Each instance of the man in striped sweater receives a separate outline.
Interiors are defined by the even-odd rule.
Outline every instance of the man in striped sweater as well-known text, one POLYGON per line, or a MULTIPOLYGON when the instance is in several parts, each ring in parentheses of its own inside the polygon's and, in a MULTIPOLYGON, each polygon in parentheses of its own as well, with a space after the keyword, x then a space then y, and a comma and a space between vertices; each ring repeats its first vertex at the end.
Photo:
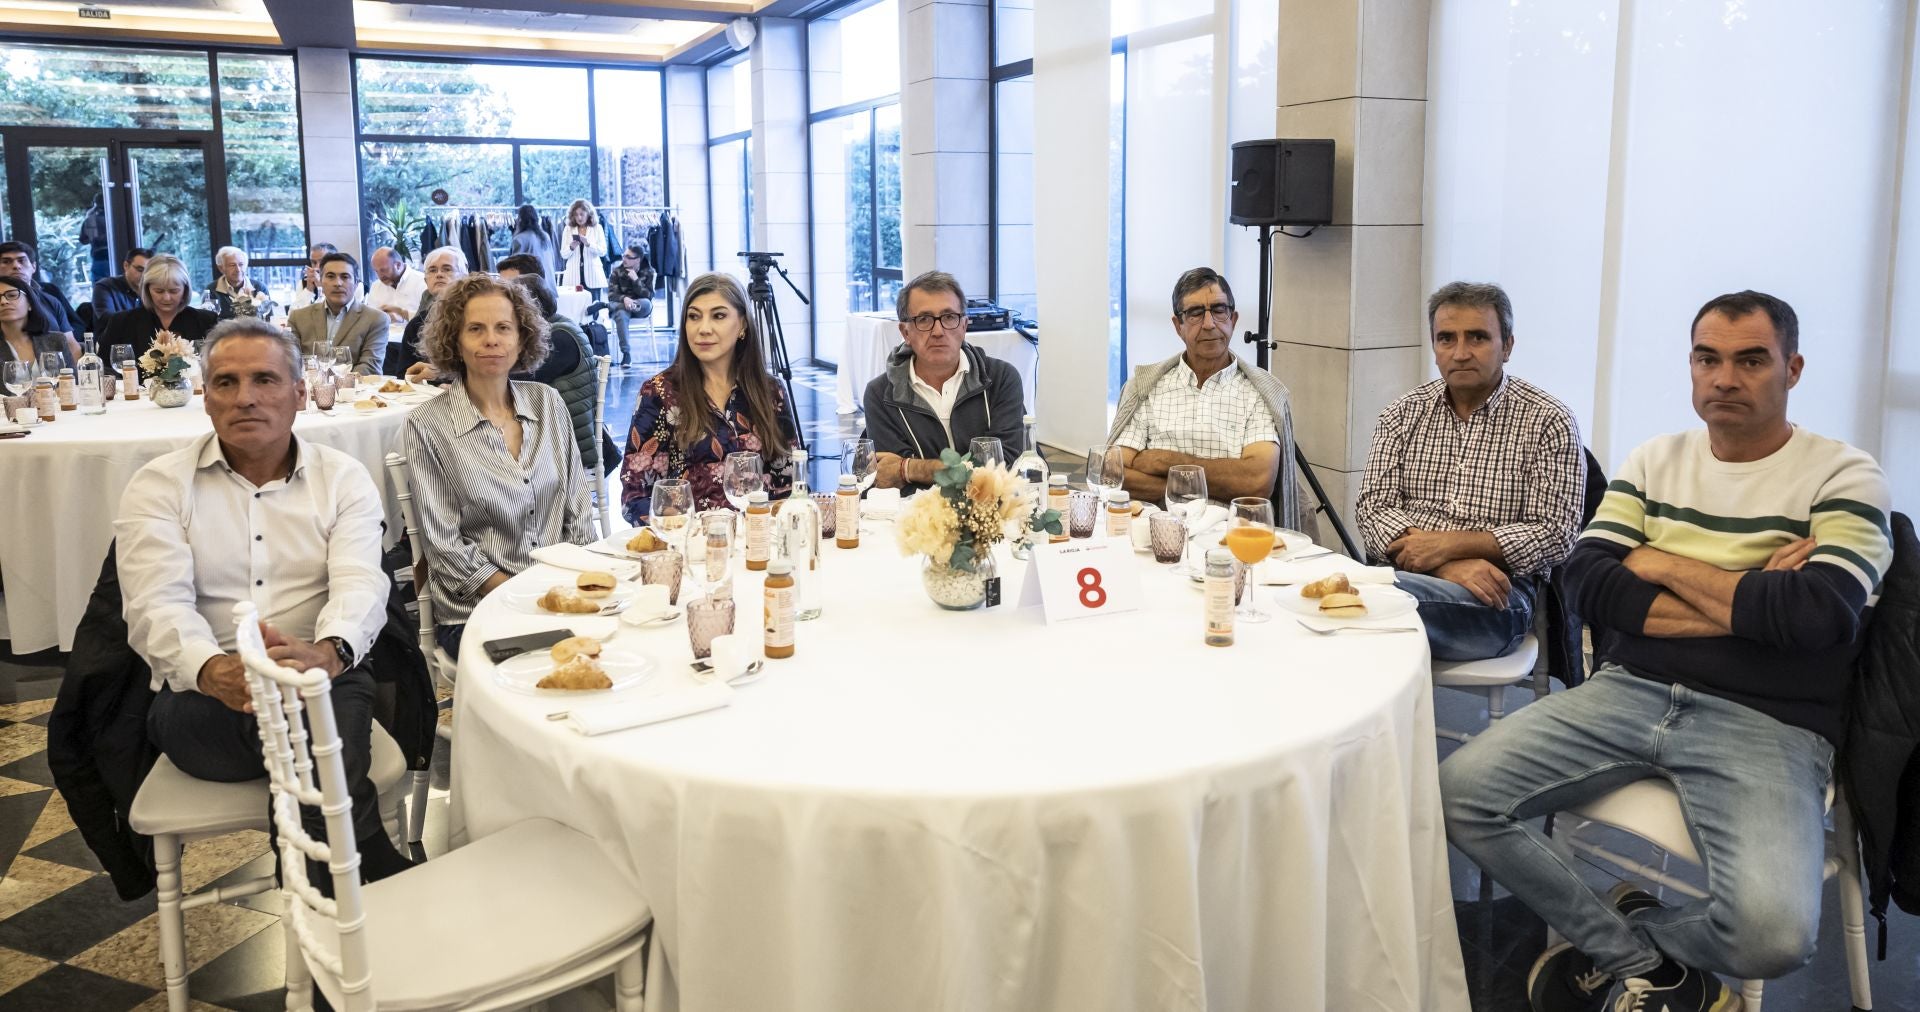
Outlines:
POLYGON ((1713 973, 1747 979, 1776 977, 1805 964, 1817 938, 1824 853, 1823 811, 1848 683, 1866 614, 1891 555, 1886 478, 1869 454, 1788 423, 1786 401, 1802 370, 1795 313, 1778 298, 1748 290, 1710 300, 1694 319, 1690 357, 1694 407, 1707 428, 1658 437, 1631 452, 1566 565, 1577 610, 1593 627, 1600 667, 1588 683, 1528 706, 1458 751, 1440 769, 1450 839, 1568 940, 1542 953, 1528 981, 1534 1010, 1599 1010, 1616 981, 1624 983, 1619 1009, 1729 1011, 1740 1001, 1713 973), (1671 781, 1705 865, 1710 898, 1670 907, 1623 883, 1603 900, 1530 820, 1581 804, 1648 776, 1671 781))

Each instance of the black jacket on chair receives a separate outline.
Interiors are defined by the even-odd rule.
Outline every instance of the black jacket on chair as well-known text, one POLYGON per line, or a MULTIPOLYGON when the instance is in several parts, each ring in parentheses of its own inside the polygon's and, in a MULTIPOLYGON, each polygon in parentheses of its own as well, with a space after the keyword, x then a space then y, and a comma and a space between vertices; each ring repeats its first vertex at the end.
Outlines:
MULTIPOLYGON (((1567 591, 1564 565, 1552 567, 1542 584, 1541 609, 1545 611, 1547 638, 1545 645, 1548 676, 1559 680, 1567 689, 1580 684, 1586 676, 1583 636, 1584 622, 1572 611, 1572 595, 1567 591)), ((1591 522, 1606 491, 1607 481, 1604 471, 1590 450, 1585 450, 1586 474, 1581 523, 1583 529, 1591 522)))
POLYGON ((127 901, 146 895, 155 885, 151 840, 130 830, 126 819, 137 791, 159 755, 147 737, 146 716, 154 697, 147 663, 128 645, 114 551, 111 546, 79 627, 48 727, 48 763, 58 788, 81 835, 111 877, 119 897, 127 901))
POLYGON ((1895 558, 1882 582, 1881 595, 1870 617, 1850 693, 1847 732, 1839 759, 1839 776, 1858 828, 1870 910, 1879 923, 1879 955, 1884 960, 1887 927, 1885 913, 1890 898, 1905 912, 1920 914, 1920 543, 1911 520, 1903 513, 1890 516, 1895 558))

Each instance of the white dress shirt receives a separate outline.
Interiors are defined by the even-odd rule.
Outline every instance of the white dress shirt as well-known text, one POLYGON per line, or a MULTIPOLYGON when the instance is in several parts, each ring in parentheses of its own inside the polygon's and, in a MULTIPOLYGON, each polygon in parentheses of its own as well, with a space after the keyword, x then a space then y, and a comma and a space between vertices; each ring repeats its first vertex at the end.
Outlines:
POLYGON ((929 407, 938 418, 946 434, 948 447, 953 445, 950 420, 957 397, 970 367, 966 355, 961 354, 956 372, 937 389, 922 379, 911 362, 908 367, 911 388, 929 407))
POLYGON ((370 286, 364 301, 369 305, 384 312, 390 307, 403 310, 409 318, 416 313, 427 290, 422 272, 403 265, 403 273, 396 285, 390 285, 376 278, 370 286))
POLYGON ((385 621, 389 579, 380 569, 384 509, 378 492, 364 465, 341 451, 294 439, 295 461, 291 475, 257 487, 229 467, 215 434, 209 433, 186 447, 153 460, 136 473, 123 492, 115 525, 118 571, 130 644, 152 667, 152 688, 168 685, 178 692, 195 691, 203 664, 235 649, 233 605, 251 600, 266 623, 285 634, 311 642, 331 636, 342 638, 357 658, 365 658, 385 621))

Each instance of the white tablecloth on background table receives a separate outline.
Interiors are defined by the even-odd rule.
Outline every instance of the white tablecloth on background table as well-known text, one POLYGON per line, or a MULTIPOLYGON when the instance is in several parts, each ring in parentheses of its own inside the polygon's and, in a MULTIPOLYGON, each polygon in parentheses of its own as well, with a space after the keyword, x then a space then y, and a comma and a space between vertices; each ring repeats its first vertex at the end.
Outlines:
MULTIPOLYGON (((848 415, 862 409, 861 399, 869 382, 884 372, 888 355, 902 343, 898 330, 898 321, 890 314, 851 314, 846 320, 846 336, 837 370, 837 412, 848 415)), ((1034 413, 1037 369, 1037 346, 1014 330, 969 332, 965 339, 990 356, 1012 364, 1021 376, 1027 413, 1034 413)))
MULTIPOLYGON (((497 591, 476 609, 462 647, 453 757, 452 840, 456 846, 530 817, 550 817, 595 838, 647 897, 656 918, 647 996, 650 1009, 955 1012, 1387 1009, 1429 1012, 1468 1008, 1440 814, 1426 644, 1421 634, 1312 637, 1286 616, 1241 629, 1232 649, 1203 647, 1201 595, 1164 569, 1145 562, 1146 611, 1045 627, 1037 609, 942 613, 923 594, 916 560, 898 557, 883 523, 860 550, 825 549, 826 614, 798 626, 798 650, 718 711, 587 739, 547 715, 593 698, 532 698, 495 683, 483 641, 566 623, 510 610, 497 591)), ((649 682, 604 701, 687 688, 690 653, 683 621, 655 630, 622 629, 612 642, 646 652, 659 670, 649 682)), ((759 617, 761 573, 735 575, 742 615, 759 617)), ((507 585, 539 587, 572 575, 540 566, 507 585)), ((1011 602, 1024 567, 1001 557, 1011 602)))
MULTIPOLYGON (((25 653, 56 646, 68 651, 110 544, 121 492, 142 465, 212 430, 201 395, 184 407, 165 410, 147 399, 112 402, 103 416, 68 411, 23 438, 0 441, 0 516, 6 517, 7 535, 0 538, 0 579, 4 580, 4 607, 14 652, 25 653)), ((368 413, 337 406, 330 416, 304 410, 296 417, 295 430, 301 437, 349 453, 368 467, 378 488, 387 489, 384 456, 399 447, 402 420, 410 408, 399 404, 368 413)), ((387 494, 389 544, 401 531, 396 502, 387 494)))
POLYGON ((556 292, 556 301, 558 314, 577 323, 581 322, 586 310, 594 301, 591 292, 568 286, 556 292))

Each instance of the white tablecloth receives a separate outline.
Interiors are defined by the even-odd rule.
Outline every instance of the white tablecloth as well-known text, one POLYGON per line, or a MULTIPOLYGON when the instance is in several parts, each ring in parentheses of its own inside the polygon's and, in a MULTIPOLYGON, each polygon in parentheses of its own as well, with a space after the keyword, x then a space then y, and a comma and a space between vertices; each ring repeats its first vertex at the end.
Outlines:
POLYGON ((581 322, 587 308, 594 301, 590 292, 569 286, 556 292, 556 302, 559 315, 577 323, 581 322))
MULTIPOLYGON (((538 815, 592 835, 649 899, 656 917, 649 1009, 968 1012, 1067 1010, 1464 1010, 1468 1006, 1451 900, 1438 792, 1426 645, 1420 634, 1314 638, 1285 617, 1242 629, 1232 649, 1203 647, 1200 594, 1148 562, 1145 612, 1045 627, 1037 609, 942 613, 925 598, 914 561, 898 557, 882 524, 856 552, 826 548, 827 613, 798 627, 798 651, 717 711, 588 739, 546 715, 590 700, 529 697, 495 684, 482 641, 565 623, 510 611, 498 592, 476 610, 461 650, 452 803, 455 846, 538 815)), ((649 653, 660 672, 630 696, 685 688, 690 653, 683 622, 652 631, 623 627, 614 641, 649 653)), ((759 616, 760 574, 736 574, 744 615, 759 616)), ((538 567, 507 586, 542 586, 571 575, 538 567)), ((1011 598, 1022 567, 1002 558, 1011 598)))
MULTIPOLYGON (((846 321, 846 337, 837 371, 837 412, 848 415, 862 409, 861 399, 869 382, 885 371, 887 356, 902 343, 898 330, 898 321, 890 314, 851 314, 846 321)), ((966 339, 990 356, 1012 364, 1021 376, 1027 413, 1034 413, 1037 366, 1037 346, 1013 330, 968 332, 966 339)))
MULTIPOLYGON (((121 491, 142 465, 212 430, 202 397, 184 407, 164 410, 148 400, 112 402, 104 416, 65 411, 24 438, 0 441, 0 515, 7 518, 7 535, 0 538, 0 579, 4 580, 4 606, 13 649, 21 654, 55 646, 68 651, 111 540, 121 491)), ((337 407, 329 416, 305 410, 296 418, 295 431, 303 438, 347 452, 366 465, 379 488, 387 488, 383 457, 399 446, 404 405, 369 412, 337 407)), ((401 533, 397 504, 387 496, 389 544, 401 533)))

